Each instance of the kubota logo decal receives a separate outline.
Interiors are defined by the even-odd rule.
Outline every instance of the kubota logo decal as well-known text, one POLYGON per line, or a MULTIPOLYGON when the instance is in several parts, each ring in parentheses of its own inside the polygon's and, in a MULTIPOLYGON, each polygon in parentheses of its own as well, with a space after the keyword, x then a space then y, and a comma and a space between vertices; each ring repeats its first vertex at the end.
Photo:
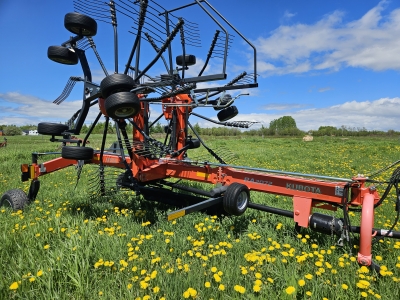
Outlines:
POLYGON ((255 183, 268 185, 272 185, 272 182, 270 181, 261 180, 248 177, 246 177, 245 176, 244 181, 247 181, 255 183))
POLYGON ((301 185, 299 184, 286 183, 286 188, 288 189, 302 191, 306 192, 310 192, 314 193, 321 194, 320 188, 312 186, 301 185))

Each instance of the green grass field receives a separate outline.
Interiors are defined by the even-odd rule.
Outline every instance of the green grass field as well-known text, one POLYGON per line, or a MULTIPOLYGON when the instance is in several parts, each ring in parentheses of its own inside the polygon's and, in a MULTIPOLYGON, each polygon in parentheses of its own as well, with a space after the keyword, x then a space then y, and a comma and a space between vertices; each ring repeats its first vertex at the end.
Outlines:
MULTIPOLYGON (((400 299, 400 240, 385 239, 373 244, 373 258, 382 267, 380 276, 367 268, 359 266, 356 261, 357 249, 348 245, 341 247, 336 245, 337 237, 319 234, 307 229, 298 234, 294 230, 293 220, 249 209, 240 217, 216 217, 197 212, 171 222, 166 221, 166 212, 175 208, 138 199, 133 191, 123 191, 110 198, 91 200, 88 189, 89 179, 94 176, 93 169, 85 165, 81 180, 75 190, 76 170, 72 167, 41 177, 41 187, 36 201, 21 211, 15 212, 0 207, 0 264, 2 268, 0 279, 0 299, 249 299, 400 299)), ((207 142, 213 148, 225 147, 235 153, 235 164, 240 165, 349 178, 358 174, 368 175, 400 159, 400 139, 320 137, 311 142, 304 142, 299 138, 207 138, 207 142)), ((14 188, 29 189, 29 182, 20 182, 20 163, 31 163, 31 152, 57 151, 58 144, 49 142, 47 136, 8 137, 8 146, 0 149, 0 194, 14 188)), ((388 229, 396 218, 393 194, 375 212, 375 227, 388 229)), ((252 201, 291 210, 291 198, 252 192, 252 201)), ((100 136, 92 136, 90 146, 100 148, 100 136)), ((392 169, 379 175, 376 179, 387 180, 393 171, 392 169)), ((353 225, 359 225, 359 215, 351 213, 353 225)), ((341 211, 325 213, 341 217, 341 211)), ((381 195, 385 186, 378 186, 381 195)), ((394 229, 400 231, 399 224, 394 229)))

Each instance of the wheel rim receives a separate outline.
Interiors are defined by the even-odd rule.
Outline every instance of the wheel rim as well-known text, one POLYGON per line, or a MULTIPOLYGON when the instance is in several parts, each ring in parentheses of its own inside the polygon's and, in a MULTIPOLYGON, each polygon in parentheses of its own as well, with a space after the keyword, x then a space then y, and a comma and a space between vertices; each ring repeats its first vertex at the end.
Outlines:
POLYGON ((0 206, 3 207, 13 208, 9 200, 5 199, 1 204, 0 206))
POLYGON ((246 191, 242 191, 238 196, 237 201, 237 206, 238 210, 243 210, 247 205, 248 199, 248 195, 246 191))
POLYGON ((73 27, 75 26, 71 27, 70 26, 71 31, 72 31, 77 34, 87 35, 91 34, 91 31, 87 30, 87 29, 79 27, 73 27))
POLYGON ((115 111, 115 116, 117 117, 124 118, 129 117, 134 115, 136 111, 136 109, 132 107, 123 107, 116 110, 115 111))

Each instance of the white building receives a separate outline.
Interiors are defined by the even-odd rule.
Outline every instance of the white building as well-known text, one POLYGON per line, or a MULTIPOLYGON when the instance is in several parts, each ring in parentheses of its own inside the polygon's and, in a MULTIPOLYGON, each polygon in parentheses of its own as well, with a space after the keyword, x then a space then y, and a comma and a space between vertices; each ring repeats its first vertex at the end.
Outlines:
POLYGON ((38 135, 38 131, 36 130, 29 130, 28 136, 29 135, 38 135))

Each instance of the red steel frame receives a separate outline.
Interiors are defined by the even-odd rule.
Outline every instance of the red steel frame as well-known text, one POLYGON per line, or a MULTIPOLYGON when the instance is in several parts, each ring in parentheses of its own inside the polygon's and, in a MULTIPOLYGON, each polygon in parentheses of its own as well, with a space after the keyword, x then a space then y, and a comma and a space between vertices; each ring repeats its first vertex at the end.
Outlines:
MULTIPOLYGON (((356 177, 348 182, 333 182, 301 177, 271 174, 267 172, 262 172, 243 170, 227 166, 195 165, 182 160, 184 152, 174 158, 167 158, 158 160, 150 159, 140 156, 133 152, 132 160, 128 155, 124 158, 130 167, 136 180, 144 183, 159 179, 176 178, 201 182, 212 184, 229 185, 235 182, 246 185, 249 190, 292 197, 293 201, 294 220, 300 227, 308 227, 313 207, 336 211, 338 205, 343 205, 343 192, 347 187, 351 198, 346 200, 346 205, 353 206, 362 206, 361 231, 360 247, 358 255, 358 262, 363 265, 371 265, 372 261, 371 248, 374 220, 374 206, 380 198, 375 188, 365 186, 366 179, 362 177, 356 177)), ((172 113, 176 114, 176 126, 175 130, 177 141, 175 151, 185 147, 186 137, 187 116, 191 111, 192 100, 189 95, 183 94, 162 100, 164 117, 169 121, 172 117, 172 113)), ((22 171, 29 174, 29 178, 35 180, 40 176, 77 164, 76 160, 57 158, 40 164, 22 165, 22 171)), ((120 155, 104 152, 102 165, 125 169, 123 159, 120 155)), ((140 128, 144 128, 144 115, 148 107, 147 103, 141 101, 141 112, 132 119, 140 128)), ((133 129, 133 140, 144 142, 144 137, 138 130, 133 129)), ((85 163, 100 164, 100 151, 96 151, 91 161, 85 161, 85 163)), ((104 111, 104 101, 99 101, 101 111, 104 111)))

